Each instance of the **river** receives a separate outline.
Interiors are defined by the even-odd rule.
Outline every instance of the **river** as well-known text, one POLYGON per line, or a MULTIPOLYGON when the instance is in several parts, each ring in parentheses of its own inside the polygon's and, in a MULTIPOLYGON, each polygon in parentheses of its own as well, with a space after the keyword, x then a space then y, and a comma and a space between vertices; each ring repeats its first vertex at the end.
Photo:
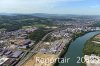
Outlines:
POLYGON ((77 61, 81 62, 79 58, 80 57, 81 58, 83 54, 83 51, 84 45, 86 42, 88 40, 95 35, 100 33, 100 31, 95 31, 97 32, 91 32, 84 35, 78 38, 73 42, 71 43, 68 49, 68 50, 64 56, 64 58, 69 58, 71 59, 67 62, 69 63, 60 63, 59 66, 81 66, 81 63, 77 63, 77 61))

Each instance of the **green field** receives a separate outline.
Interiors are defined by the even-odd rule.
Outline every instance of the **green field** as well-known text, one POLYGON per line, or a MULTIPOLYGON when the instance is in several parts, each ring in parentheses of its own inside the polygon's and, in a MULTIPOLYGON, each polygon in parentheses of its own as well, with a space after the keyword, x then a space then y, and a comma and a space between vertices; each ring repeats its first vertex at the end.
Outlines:
MULTIPOLYGON (((100 44, 96 43, 95 42, 98 42, 98 40, 96 40, 97 38, 95 38, 96 36, 92 38, 86 42, 85 47, 84 47, 84 55, 91 55, 91 54, 99 55, 100 56, 100 44), (95 42, 93 42, 95 40, 95 42)), ((100 40, 100 39, 99 40, 100 40)))
POLYGON ((35 24, 31 26, 35 27, 46 27, 48 25, 42 24, 35 24))

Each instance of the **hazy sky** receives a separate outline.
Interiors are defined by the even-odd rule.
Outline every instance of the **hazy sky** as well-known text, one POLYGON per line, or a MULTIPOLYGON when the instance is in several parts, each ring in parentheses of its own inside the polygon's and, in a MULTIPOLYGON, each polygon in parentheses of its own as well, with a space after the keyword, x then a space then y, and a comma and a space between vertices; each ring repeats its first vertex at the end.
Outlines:
POLYGON ((100 15, 100 0, 0 0, 0 13, 44 13, 59 14, 85 14, 100 15))

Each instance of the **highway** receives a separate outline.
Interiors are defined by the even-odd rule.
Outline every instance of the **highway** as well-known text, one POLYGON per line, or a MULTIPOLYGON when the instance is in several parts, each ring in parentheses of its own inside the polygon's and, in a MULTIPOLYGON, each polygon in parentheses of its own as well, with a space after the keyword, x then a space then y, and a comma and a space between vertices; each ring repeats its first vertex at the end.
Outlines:
POLYGON ((25 51, 24 55, 23 56, 17 65, 14 66, 22 66, 22 64, 23 64, 30 58, 35 54, 38 52, 38 48, 43 42, 46 38, 46 37, 54 32, 62 29, 63 28, 58 28, 53 31, 45 35, 41 40, 42 41, 39 41, 36 45, 32 46, 29 50, 25 51))
POLYGON ((31 57, 36 53, 39 51, 37 50, 38 48, 46 38, 48 35, 52 33, 51 31, 50 33, 46 34, 41 40, 38 44, 35 44, 37 45, 33 47, 32 45, 32 48, 28 49, 30 50, 25 51, 24 55, 23 56, 20 61, 16 66, 21 66, 23 64, 31 57))

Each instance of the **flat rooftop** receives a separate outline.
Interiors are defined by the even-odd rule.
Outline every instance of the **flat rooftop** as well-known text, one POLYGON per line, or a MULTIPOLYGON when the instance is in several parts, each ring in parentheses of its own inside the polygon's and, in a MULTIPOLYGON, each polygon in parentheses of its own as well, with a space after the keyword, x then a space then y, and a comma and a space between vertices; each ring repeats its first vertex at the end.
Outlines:
POLYGON ((0 59, 0 65, 1 65, 9 59, 10 58, 2 57, 0 59))

